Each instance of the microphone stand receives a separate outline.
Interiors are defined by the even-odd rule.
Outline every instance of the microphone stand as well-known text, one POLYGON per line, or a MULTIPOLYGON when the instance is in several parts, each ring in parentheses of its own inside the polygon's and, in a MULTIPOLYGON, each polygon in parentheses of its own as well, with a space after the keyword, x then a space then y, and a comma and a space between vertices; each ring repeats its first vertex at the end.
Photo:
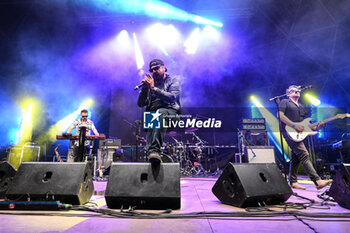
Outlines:
MULTIPOLYGON (((239 145, 239 149, 241 152, 242 155, 243 153, 243 148, 242 144, 246 144, 248 148, 247 151, 247 153, 249 148, 250 149, 253 155, 253 156, 252 160, 256 158, 257 157, 252 147, 248 141, 246 140, 245 136, 242 131, 237 128, 241 142, 241 145, 239 145)), ((248 153, 247 154, 247 160, 248 164, 250 162, 248 157, 248 153)))
POLYGON ((277 111, 277 115, 279 123, 280 140, 281 144, 282 156, 283 159, 284 173, 286 181, 287 181, 287 163, 284 152, 283 138, 282 135, 282 124, 280 116, 280 111, 279 106, 280 102, 280 98, 284 97, 288 94, 284 94, 282 95, 276 96, 272 98, 269 99, 269 101, 274 101, 276 103, 277 111))
POLYGON ((86 132, 86 128, 87 129, 85 126, 81 126, 80 128, 79 139, 78 154, 77 158, 77 162, 83 162, 85 151, 86 132))
MULTIPOLYGON (((135 134, 135 157, 136 155, 135 160, 132 161, 134 162, 138 162, 139 157, 138 150, 138 145, 141 140, 140 141, 141 135, 141 120, 136 120, 135 122, 135 126, 134 124, 130 122, 125 119, 124 118, 124 122, 125 122, 131 126, 131 127, 135 129, 135 132, 132 134, 135 134)), ((142 113, 140 109, 140 111, 140 116, 142 113)))

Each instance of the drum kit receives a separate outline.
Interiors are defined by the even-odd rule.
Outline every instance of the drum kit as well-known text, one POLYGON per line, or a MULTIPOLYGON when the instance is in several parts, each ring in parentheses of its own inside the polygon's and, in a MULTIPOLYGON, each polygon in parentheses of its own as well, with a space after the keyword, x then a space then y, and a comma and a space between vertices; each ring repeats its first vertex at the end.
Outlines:
MULTIPOLYGON (((190 128, 185 130, 184 134, 189 135, 192 139, 185 142, 179 139, 184 135, 174 131, 170 131, 165 134, 166 140, 163 144, 161 156, 164 163, 171 163, 175 162, 180 164, 180 173, 185 176, 201 176, 218 175, 219 169, 216 160, 216 156, 213 160, 213 149, 206 141, 202 139, 196 134, 197 128, 190 128)), ((100 150, 95 160, 95 171, 94 180, 103 180, 105 175, 108 174, 110 165, 115 158, 113 151, 106 151, 100 150)), ((140 146, 140 156, 138 161, 147 161, 147 156, 146 149, 144 146, 140 146)), ((138 141, 141 144, 146 144, 145 140, 140 135, 138 141)))
POLYGON ((163 162, 175 162, 180 164, 180 170, 181 174, 186 176, 207 175, 212 173, 211 171, 205 170, 202 164, 205 162, 206 156, 204 149, 206 148, 207 142, 199 137, 195 132, 199 129, 195 128, 190 128, 185 130, 185 134, 192 135, 193 142, 184 142, 175 138, 182 135, 174 131, 168 132, 165 136, 170 138, 172 141, 164 143, 162 157, 163 162))

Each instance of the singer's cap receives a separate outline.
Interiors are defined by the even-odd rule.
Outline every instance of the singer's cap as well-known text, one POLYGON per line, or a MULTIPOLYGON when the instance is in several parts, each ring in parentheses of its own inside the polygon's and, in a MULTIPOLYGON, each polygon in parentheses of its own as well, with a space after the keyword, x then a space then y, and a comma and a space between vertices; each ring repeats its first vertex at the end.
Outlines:
POLYGON ((150 62, 149 67, 151 70, 151 67, 158 66, 156 65, 163 66, 164 66, 164 62, 162 60, 158 59, 154 59, 150 62))

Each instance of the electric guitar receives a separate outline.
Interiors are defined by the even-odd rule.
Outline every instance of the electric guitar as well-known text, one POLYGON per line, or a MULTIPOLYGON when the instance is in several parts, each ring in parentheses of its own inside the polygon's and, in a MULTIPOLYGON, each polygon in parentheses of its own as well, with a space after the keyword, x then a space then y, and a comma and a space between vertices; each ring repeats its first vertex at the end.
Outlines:
POLYGON ((319 124, 324 123, 325 123, 338 119, 342 119, 346 117, 350 117, 350 114, 348 113, 344 114, 337 114, 337 115, 315 123, 311 123, 309 122, 313 119, 311 118, 307 118, 300 122, 296 123, 304 126, 304 130, 301 132, 299 132, 293 128, 287 125, 286 126, 285 128, 288 135, 293 141, 298 142, 302 141, 303 140, 308 136, 317 134, 317 130, 313 130, 312 128, 313 128, 319 124))

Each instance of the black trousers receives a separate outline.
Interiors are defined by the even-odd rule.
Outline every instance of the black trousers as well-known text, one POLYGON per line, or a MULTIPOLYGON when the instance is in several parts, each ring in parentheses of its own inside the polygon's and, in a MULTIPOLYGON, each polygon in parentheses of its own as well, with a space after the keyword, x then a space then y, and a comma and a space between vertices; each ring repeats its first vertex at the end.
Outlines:
POLYGON ((321 179, 318 175, 312 164, 309 153, 303 141, 299 142, 294 142, 284 131, 283 135, 287 143, 290 147, 292 151, 291 156, 290 164, 289 177, 289 183, 293 183, 297 182, 297 173, 300 162, 304 169, 304 170, 308 175, 312 181, 316 184, 316 181, 321 179))
POLYGON ((75 162, 82 162, 84 161, 86 156, 89 154, 90 150, 90 145, 84 146, 80 148, 78 147, 80 146, 74 145, 73 149, 74 161, 75 162), (81 151, 82 149, 83 151, 83 152, 81 151))

